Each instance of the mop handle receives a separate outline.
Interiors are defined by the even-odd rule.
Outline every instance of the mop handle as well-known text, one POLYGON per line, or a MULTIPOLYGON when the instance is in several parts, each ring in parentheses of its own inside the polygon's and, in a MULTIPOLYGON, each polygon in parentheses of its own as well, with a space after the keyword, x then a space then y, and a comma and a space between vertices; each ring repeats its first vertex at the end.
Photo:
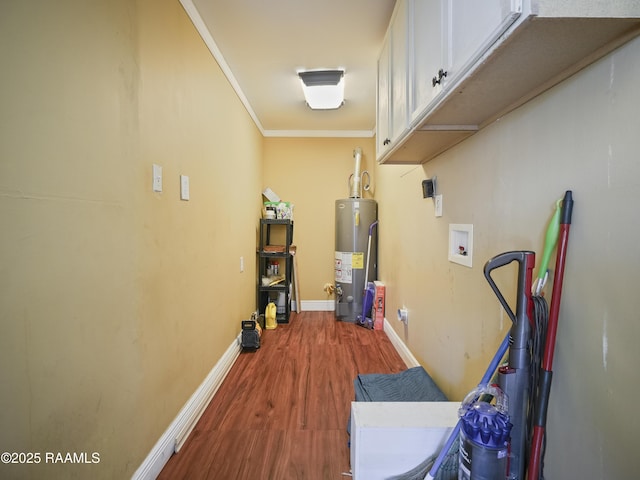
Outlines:
POLYGON ((365 273, 363 291, 365 291, 366 293, 368 281, 369 265, 370 253, 371 247, 372 233, 373 229, 378 223, 377 219, 370 225, 369 230, 368 244, 367 253, 365 273))
POLYGON ((534 425, 531 444, 530 461, 528 475, 529 480, 538 480, 540 476, 544 434, 545 436, 548 406, 553 373, 552 369, 563 283, 565 262, 573 207, 572 191, 567 190, 562 203, 562 212, 560 222, 560 237, 556 259, 556 269, 553 287, 549 319, 546 336, 538 390, 538 395, 534 407, 534 425))
MULTIPOLYGON (((433 480, 435 477, 443 462, 445 457, 451 448, 461 428, 461 422, 459 419, 458 421, 435 461, 431 469, 424 480, 433 480)), ((508 349, 510 335, 508 332, 484 374, 479 384, 479 385, 488 384, 491 380, 502 359, 503 359, 508 349)))
POLYGON ((556 269, 554 283, 552 290, 552 298, 550 308, 550 319, 542 366, 546 370, 551 370, 553 362, 554 352, 561 299, 567 248, 573 206, 572 191, 567 191, 563 200, 562 211, 562 217, 560 221, 560 243, 557 254, 556 263, 556 269))

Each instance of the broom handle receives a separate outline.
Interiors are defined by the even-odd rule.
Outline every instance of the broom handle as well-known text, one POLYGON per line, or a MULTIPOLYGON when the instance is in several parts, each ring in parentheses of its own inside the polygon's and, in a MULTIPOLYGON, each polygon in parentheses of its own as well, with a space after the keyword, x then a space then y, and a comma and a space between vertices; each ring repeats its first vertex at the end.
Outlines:
POLYGON ((378 224, 377 220, 370 225, 369 230, 368 244, 367 253, 365 273, 363 289, 364 292, 366 292, 367 288, 368 281, 369 265, 370 254, 373 228, 378 224))
POLYGON ((540 471, 543 441, 546 427, 546 421, 552 378, 552 368, 561 299, 564 270, 573 205, 572 192, 567 190, 562 203, 562 212, 560 222, 560 235, 556 261, 556 269, 552 293, 549 318, 545 343, 545 349, 542 363, 538 390, 539 392, 534 407, 534 426, 532 436, 528 480, 538 480, 540 476, 540 471))

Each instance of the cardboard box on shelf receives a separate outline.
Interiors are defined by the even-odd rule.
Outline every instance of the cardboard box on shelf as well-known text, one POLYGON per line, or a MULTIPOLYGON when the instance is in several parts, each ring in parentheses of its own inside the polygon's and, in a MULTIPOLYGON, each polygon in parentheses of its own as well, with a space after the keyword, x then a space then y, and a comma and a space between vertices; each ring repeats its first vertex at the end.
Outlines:
POLYGON ((280 197, 272 190, 268 187, 267 186, 263 192, 263 196, 270 202, 274 202, 277 203, 281 201, 280 197))

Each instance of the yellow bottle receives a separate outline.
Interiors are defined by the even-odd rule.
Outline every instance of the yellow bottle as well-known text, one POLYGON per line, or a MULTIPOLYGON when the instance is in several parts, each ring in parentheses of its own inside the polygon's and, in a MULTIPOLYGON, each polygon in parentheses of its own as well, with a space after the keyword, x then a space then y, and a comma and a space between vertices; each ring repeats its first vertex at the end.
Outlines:
POLYGON ((267 306, 265 310, 265 326, 267 330, 275 329, 277 327, 276 316, 276 307, 275 303, 271 302, 267 306))

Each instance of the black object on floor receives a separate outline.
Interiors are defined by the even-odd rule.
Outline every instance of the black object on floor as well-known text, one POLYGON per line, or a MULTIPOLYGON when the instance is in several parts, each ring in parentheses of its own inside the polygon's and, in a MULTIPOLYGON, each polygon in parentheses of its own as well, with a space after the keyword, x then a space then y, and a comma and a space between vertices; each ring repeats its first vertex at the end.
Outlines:
POLYGON ((249 349, 254 350, 260 348, 260 328, 255 320, 242 320, 241 345, 242 349, 249 349))

